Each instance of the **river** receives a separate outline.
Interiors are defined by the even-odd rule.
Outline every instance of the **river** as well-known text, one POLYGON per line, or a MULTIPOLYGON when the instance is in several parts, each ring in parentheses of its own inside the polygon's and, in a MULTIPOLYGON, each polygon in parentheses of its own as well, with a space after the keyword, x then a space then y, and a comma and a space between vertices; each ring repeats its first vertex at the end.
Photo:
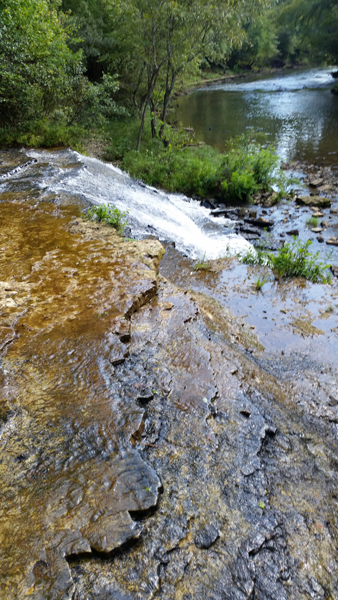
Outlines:
POLYGON ((278 154, 285 160, 296 160, 331 164, 338 163, 338 99, 330 91, 335 82, 330 73, 338 68, 333 66, 325 69, 305 69, 288 71, 269 75, 255 75, 224 83, 219 82, 194 90, 186 96, 179 97, 175 117, 185 127, 193 127, 196 133, 196 138, 218 148, 222 151, 226 142, 230 137, 242 134, 251 129, 265 133, 269 142, 275 146, 278 154))
POLYGON ((228 600, 248 598, 318 600, 337 597, 337 555, 336 488, 338 402, 336 381, 337 331, 337 286, 311 285, 303 281, 280 284, 270 279, 260 295, 254 288, 256 276, 271 275, 264 267, 246 267, 230 257, 212 261, 209 271, 193 271, 193 256, 208 239, 211 254, 232 243, 243 247, 244 241, 211 218, 207 210, 181 197, 171 197, 140 185, 110 166, 69 151, 2 151, 1 155, 0 304, 0 481, 0 597, 9 600, 166 600, 170 598, 228 600), (155 274, 163 252, 158 240, 123 241, 105 224, 83 222, 78 213, 90 202, 106 200, 129 206, 132 225, 144 238, 149 222, 154 224, 165 238, 177 239, 177 249, 169 242, 159 277, 155 274), (165 232, 165 214, 174 214, 165 232), (191 239, 183 240, 184 223, 191 239))
MULTIPOLYGON (((263 600, 329 600, 337 597, 337 477, 338 397, 336 376, 338 279, 329 286, 300 280, 277 282, 267 267, 241 265, 234 255, 248 247, 248 242, 235 233, 232 220, 214 217, 204 206, 180 195, 167 194, 135 181, 116 168, 68 149, 53 151, 7 150, 0 153, 0 389, 0 597, 9 600, 124 600, 244 600, 257 597, 263 600), (108 225, 81 220, 80 211, 94 203, 114 203, 122 210, 129 210, 130 234, 142 240, 120 238, 108 225), (193 270, 194 259, 204 257, 210 262, 207 270, 193 270), (262 293, 254 286, 257 276, 266 279, 262 293)), ((286 237, 291 217, 304 232, 310 209, 285 204, 271 208, 279 235, 286 237)), ((325 208, 325 236, 334 235, 338 211, 325 208)))

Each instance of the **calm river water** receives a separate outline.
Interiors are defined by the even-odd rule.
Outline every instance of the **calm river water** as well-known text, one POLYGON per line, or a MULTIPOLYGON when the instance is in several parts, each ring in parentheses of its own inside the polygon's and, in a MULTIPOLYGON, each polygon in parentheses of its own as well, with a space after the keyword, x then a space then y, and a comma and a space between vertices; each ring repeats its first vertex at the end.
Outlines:
POLYGON ((230 83, 217 83, 194 91, 186 96, 179 98, 176 118, 186 127, 193 127, 196 133, 196 138, 223 150, 225 141, 230 137, 241 134, 250 128, 265 132, 276 148, 279 155, 285 160, 298 160, 312 162, 338 163, 338 97, 330 93, 335 81, 330 73, 338 68, 333 66, 326 69, 297 70, 269 75, 258 75, 240 79, 230 83))

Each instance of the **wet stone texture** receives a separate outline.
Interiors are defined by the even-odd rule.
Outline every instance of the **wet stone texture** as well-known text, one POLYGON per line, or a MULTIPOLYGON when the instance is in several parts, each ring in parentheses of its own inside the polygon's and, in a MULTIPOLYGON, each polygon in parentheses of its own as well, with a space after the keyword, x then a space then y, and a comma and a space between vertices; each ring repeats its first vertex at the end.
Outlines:
MULTIPOLYGON (((31 197, 1 203, 0 258, 1 395, 0 400, 0 598, 6 600, 153 600, 334 600, 338 599, 337 440, 336 409, 330 370, 327 387, 314 388, 311 377, 317 360, 302 360, 299 366, 309 378, 305 383, 294 378, 297 364, 287 369, 287 361, 267 363, 263 345, 252 329, 207 294, 181 290, 156 273, 164 250, 157 241, 125 242, 108 226, 73 218, 77 207, 39 202, 31 197), (304 397, 311 392, 327 408, 320 414, 304 397)), ((292 314, 295 331, 304 324, 292 314)), ((310 336, 321 335, 306 327, 310 336)))
POLYGON ((119 382, 115 381, 111 356, 120 355, 122 362, 127 354, 123 340, 127 340, 132 314, 156 295, 157 285, 156 273, 163 250, 158 242, 125 243, 108 225, 69 220, 76 207, 57 208, 54 204, 23 202, 1 204, 1 233, 0 332, 1 336, 0 459, 1 496, 0 511, 0 597, 7 600, 18 598, 50 599, 73 598, 76 588, 66 559, 71 556, 96 554, 106 556, 140 536, 143 526, 133 516, 156 506, 160 484, 159 476, 131 445, 130 439, 141 427, 144 410, 124 394, 119 382))
POLYGON ((154 391, 146 406, 143 431, 134 445, 161 479, 163 487, 157 510, 142 521, 144 531, 135 544, 109 559, 70 559, 71 573, 76 586, 75 600, 135 599, 234 600, 334 599, 338 597, 337 514, 337 432, 335 426, 300 412, 294 404, 287 385, 266 374, 230 342, 239 327, 235 319, 229 320, 228 311, 211 312, 208 303, 177 289, 162 279, 157 300, 142 308, 133 319, 129 357, 115 369, 115 378, 125 390, 125 397, 138 399, 138 390, 143 386, 154 391))

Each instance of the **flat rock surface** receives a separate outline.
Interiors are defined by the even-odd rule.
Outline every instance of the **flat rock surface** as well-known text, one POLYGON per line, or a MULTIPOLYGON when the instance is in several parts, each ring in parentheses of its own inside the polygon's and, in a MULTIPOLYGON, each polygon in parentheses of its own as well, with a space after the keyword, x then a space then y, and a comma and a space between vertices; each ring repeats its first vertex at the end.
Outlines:
POLYGON ((175 258, 177 269, 176 285, 157 273, 164 248, 156 240, 124 241, 107 225, 82 221, 75 205, 38 201, 33 192, 2 199, 0 310, 1 385, 0 408, 0 597, 8 600, 240 600, 335 600, 338 596, 337 450, 338 397, 335 365, 336 287, 318 286, 320 311, 304 281, 273 285, 267 277, 264 294, 254 291, 254 280, 267 274, 264 266, 248 268, 227 257, 214 262, 204 272, 194 272, 186 257, 175 258), (185 281, 189 272, 192 290, 179 288, 179 276, 185 281), (285 344, 293 350, 284 355, 285 344))
POLYGON ((114 372, 111 362, 128 354, 127 347, 119 338, 128 339, 131 315, 155 296, 157 289, 157 268, 164 249, 157 241, 125 242, 107 225, 70 219, 66 208, 55 218, 53 204, 17 204, 15 212, 11 203, 2 202, 1 245, 4 251, 1 257, 0 307, 1 389, 0 407, 1 489, 0 518, 0 596, 9 600, 25 598, 42 599, 74 598, 75 587, 66 558, 96 552, 107 554, 140 536, 142 525, 131 518, 130 513, 141 513, 156 505, 161 484, 158 475, 133 448, 129 440, 142 426, 144 411, 133 402, 132 407, 111 382, 114 372), (7 260, 16 256, 22 257, 19 261, 7 260))
POLYGON ((337 453, 333 428, 304 415, 292 401, 288 384, 278 384, 275 378, 265 373, 229 341, 238 325, 230 325, 226 311, 202 297, 181 292, 164 280, 159 289, 159 299, 139 311, 133 322, 129 359, 114 372, 117 378, 133 387, 133 377, 150 380, 157 393, 147 407, 144 433, 136 446, 161 478, 163 490, 157 511, 145 521, 145 529, 137 544, 108 562, 100 559, 71 560, 71 570, 76 586, 76 600, 120 598, 147 599, 153 598, 216 599, 284 599, 335 598, 338 593, 337 581, 334 575, 338 565, 335 503, 333 495, 337 485, 337 473, 330 465, 337 453), (170 301, 174 306, 169 312, 162 309, 164 301, 170 301))

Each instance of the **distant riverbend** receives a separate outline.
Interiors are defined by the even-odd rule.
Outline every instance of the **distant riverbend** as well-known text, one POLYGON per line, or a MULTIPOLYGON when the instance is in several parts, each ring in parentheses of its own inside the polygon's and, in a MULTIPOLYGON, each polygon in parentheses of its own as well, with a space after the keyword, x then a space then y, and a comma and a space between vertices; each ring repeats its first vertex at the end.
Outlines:
POLYGON ((218 82, 207 87, 197 89, 188 95, 179 98, 175 118, 186 127, 194 127, 197 139, 223 150, 226 140, 233 136, 239 135, 250 129, 265 132, 268 139, 276 148, 279 155, 285 160, 300 160, 312 163, 321 162, 328 164, 338 164, 338 98, 330 92, 336 80, 330 74, 338 68, 333 66, 323 69, 314 69, 298 70, 294 72, 255 75, 234 81, 223 83, 218 82))

